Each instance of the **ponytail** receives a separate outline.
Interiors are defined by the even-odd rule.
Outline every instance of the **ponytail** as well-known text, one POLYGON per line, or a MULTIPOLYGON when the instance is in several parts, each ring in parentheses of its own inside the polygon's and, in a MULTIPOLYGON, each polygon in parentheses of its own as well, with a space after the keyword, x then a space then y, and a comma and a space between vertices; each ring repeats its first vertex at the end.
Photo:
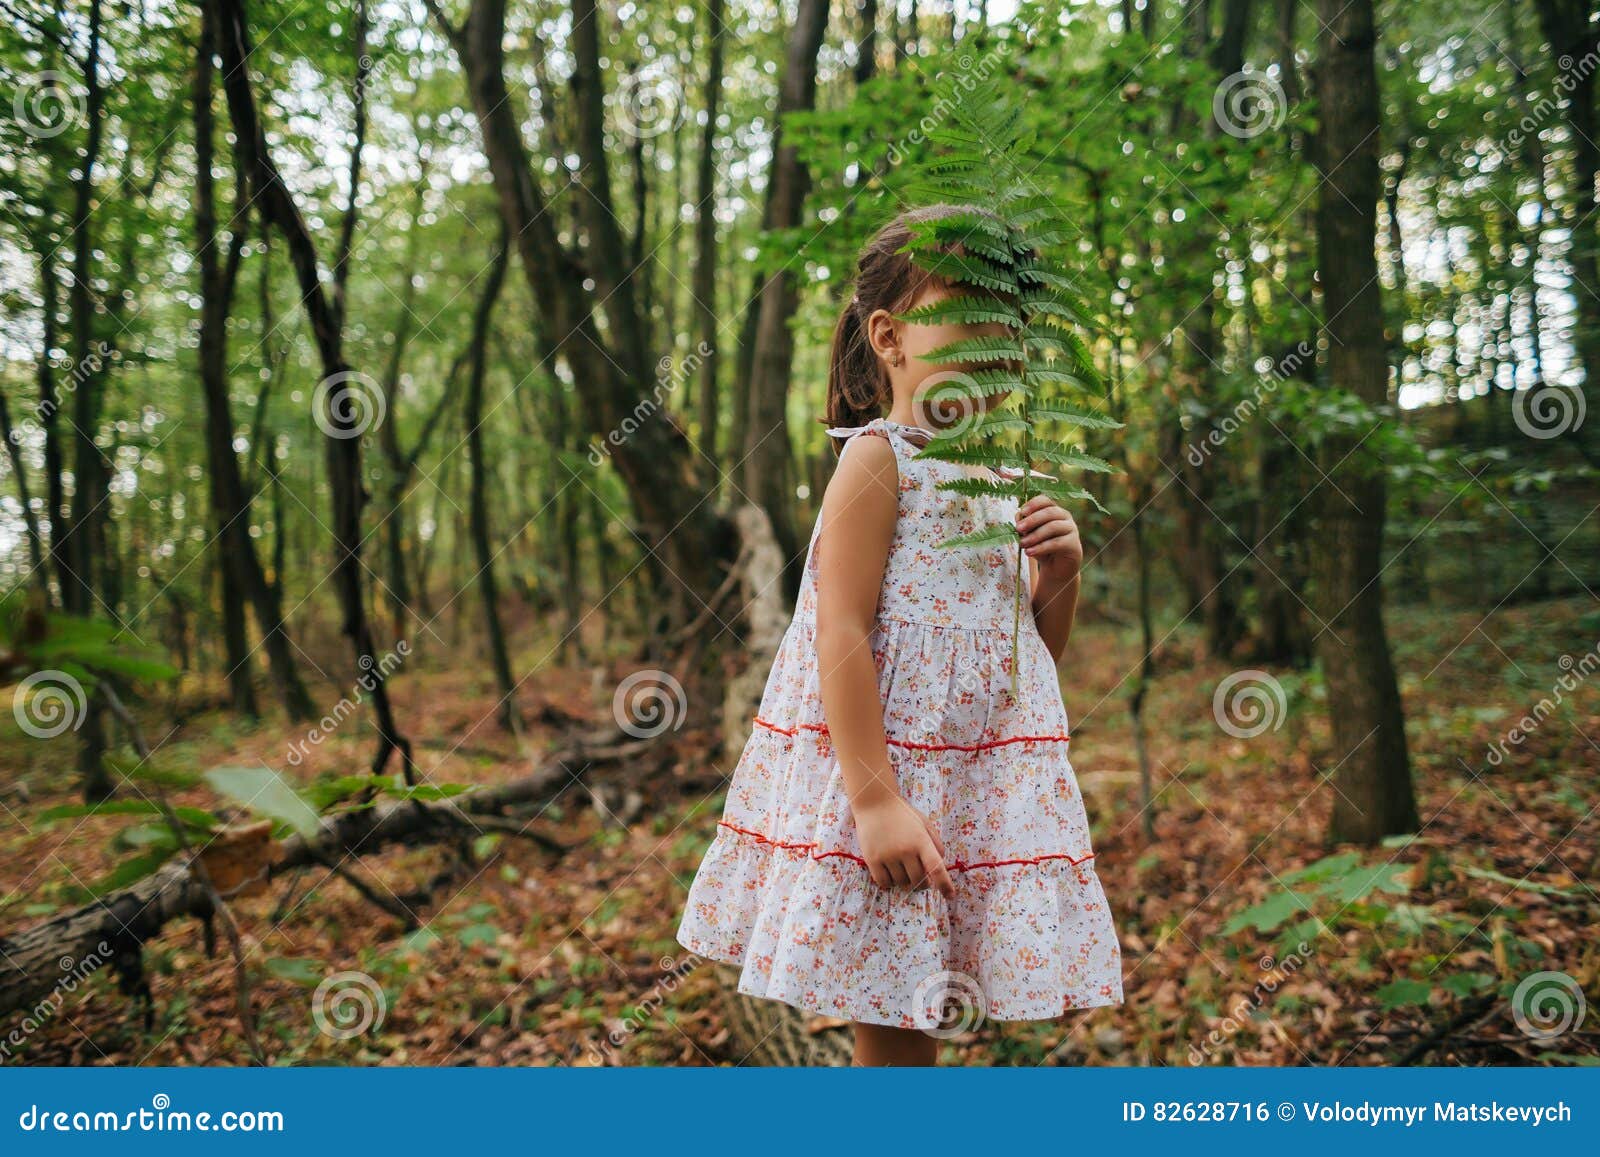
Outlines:
MULTIPOLYGON (((835 327, 832 341, 825 412, 828 427, 849 427, 862 425, 882 414, 889 397, 889 382, 884 367, 868 341, 863 323, 865 310, 859 299, 852 299, 843 310, 835 327)), ((843 446, 844 439, 834 438, 836 453, 843 446)))

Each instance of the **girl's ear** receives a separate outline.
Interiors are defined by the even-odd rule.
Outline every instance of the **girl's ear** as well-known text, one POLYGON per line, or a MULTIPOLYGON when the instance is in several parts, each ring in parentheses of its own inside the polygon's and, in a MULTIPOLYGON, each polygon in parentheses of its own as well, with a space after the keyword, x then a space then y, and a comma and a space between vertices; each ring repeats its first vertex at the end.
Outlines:
POLYGON ((878 309, 869 316, 866 323, 866 336, 877 357, 890 364, 898 364, 897 359, 903 360, 901 349, 901 324, 894 319, 888 310, 878 309))

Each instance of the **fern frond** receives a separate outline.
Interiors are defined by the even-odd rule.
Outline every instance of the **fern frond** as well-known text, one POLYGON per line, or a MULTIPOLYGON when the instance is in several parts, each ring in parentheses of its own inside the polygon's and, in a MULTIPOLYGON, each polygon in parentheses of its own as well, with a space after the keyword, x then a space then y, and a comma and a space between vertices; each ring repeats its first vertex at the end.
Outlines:
POLYGON ((929 403, 967 399, 980 399, 1007 392, 1032 394, 1033 388, 1011 371, 1000 369, 974 371, 941 382, 927 389, 923 396, 924 400, 929 403))
POLYGON ((984 324, 996 322, 1015 327, 1021 327, 1022 319, 1016 307, 993 297, 962 296, 947 298, 905 313, 893 315, 897 320, 920 324, 948 323, 961 324, 984 324))
POLYGON ((1033 492, 1047 496, 1059 503, 1089 502, 1096 510, 1103 514, 1108 513, 1091 492, 1080 486, 1054 479, 1034 479, 1031 486, 1033 492))
POLYGON ((1121 429, 1125 424, 1106 415, 1052 403, 1035 404, 1030 411, 1032 419, 1055 421, 1084 428, 1103 429, 1121 429))
POLYGON ((1104 459, 1052 442, 1036 441, 1030 443, 1029 449, 1032 456, 1043 461, 1095 472, 1111 473, 1116 472, 1117 468, 1104 459))
POLYGON ((968 362, 1020 361, 1023 357, 1023 346, 1014 338, 1006 336, 993 336, 961 339, 938 346, 920 357, 924 360, 935 363, 968 362))
POLYGON ((970 547, 986 547, 1004 543, 1016 543, 1020 537, 1015 527, 1005 523, 996 523, 974 532, 944 540, 935 545, 941 548, 970 547))
POLYGON ((936 484, 936 489, 960 494, 970 497, 1015 498, 1020 499, 1022 486, 1020 478, 1007 481, 971 478, 965 478, 956 480, 945 480, 936 484))
POLYGON ((1010 295, 1017 293, 1016 274, 1010 269, 1001 267, 984 259, 939 251, 908 249, 910 260, 919 267, 934 273, 948 281, 977 285, 1010 295))

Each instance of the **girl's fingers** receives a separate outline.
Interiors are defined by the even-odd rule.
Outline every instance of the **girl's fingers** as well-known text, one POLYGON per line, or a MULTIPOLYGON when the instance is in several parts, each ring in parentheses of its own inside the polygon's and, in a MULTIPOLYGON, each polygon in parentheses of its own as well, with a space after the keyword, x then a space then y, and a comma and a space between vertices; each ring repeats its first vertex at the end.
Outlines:
POLYGON ((941 857, 937 862, 927 865, 928 881, 934 888, 947 898, 953 897, 955 891, 953 881, 941 857))
POLYGON ((1041 525, 1028 532, 1022 533, 1022 542, 1024 546, 1033 545, 1050 539, 1067 537, 1075 533, 1077 528, 1071 520, 1069 518, 1055 520, 1041 525))

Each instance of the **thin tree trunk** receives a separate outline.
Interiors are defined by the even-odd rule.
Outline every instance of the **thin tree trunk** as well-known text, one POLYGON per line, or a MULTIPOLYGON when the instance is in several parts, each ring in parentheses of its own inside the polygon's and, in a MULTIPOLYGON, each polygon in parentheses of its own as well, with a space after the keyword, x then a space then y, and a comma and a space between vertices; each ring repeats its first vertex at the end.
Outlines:
MULTIPOLYGON (((1373 844, 1387 836, 1417 831, 1420 825, 1412 785, 1401 701, 1383 621, 1380 576, 1386 496, 1385 465, 1347 433, 1334 433, 1319 448, 1327 480, 1315 492, 1320 524, 1311 537, 1315 594, 1325 627, 1316 640, 1327 683, 1333 745, 1335 796, 1328 839, 1373 844)), ((1372 407, 1387 401, 1388 377, 1376 252, 1376 207, 1382 191, 1378 157, 1379 100, 1374 53, 1376 37, 1372 0, 1319 0, 1319 65, 1315 76, 1320 113, 1318 234, 1328 342, 1328 374, 1332 387, 1350 392, 1372 407)))
POLYGON ((720 478, 717 453, 719 412, 717 382, 721 343, 718 331, 716 304, 716 239, 717 173, 715 163, 715 143, 723 80, 725 32, 725 0, 706 0, 708 70, 704 88, 706 121, 702 130, 697 172, 696 253, 693 274, 694 319, 704 353, 699 368, 699 404, 700 452, 708 488, 714 492, 720 478))
MULTIPOLYGON (((794 349, 790 321, 799 305, 798 282, 787 265, 764 282, 755 306, 759 316, 754 332, 747 401, 749 416, 744 438, 741 486, 744 496, 762 507, 770 519, 785 560, 784 592, 791 603, 797 593, 802 562, 794 513, 794 468, 787 421, 787 409, 794 349)), ((776 117, 815 107, 818 56, 827 26, 829 0, 801 0, 788 43, 776 117)), ((784 142, 781 123, 774 129, 773 156, 763 223, 764 230, 798 227, 811 178, 794 145, 784 142)))
MULTIPOLYGON (((257 112, 247 70, 251 48, 242 0, 209 0, 218 16, 223 81, 237 142, 238 163, 248 172, 253 202, 264 217, 274 222, 285 239, 325 380, 337 388, 348 389, 351 372, 342 352, 341 318, 322 286, 315 246, 296 205, 273 160, 257 112)), ((370 766, 373 774, 382 774, 394 750, 400 752, 407 784, 416 783, 410 745, 397 731, 382 669, 378 663, 363 601, 361 509, 365 495, 358 415, 347 407, 332 403, 326 410, 331 429, 327 442, 327 463, 332 501, 332 530, 336 554, 334 580, 343 614, 343 630, 354 650, 358 677, 367 681, 380 742, 370 766)), ((352 206, 357 192, 351 187, 352 206)))
POLYGON ((487 468, 483 432, 483 398, 491 315, 504 283, 509 262, 510 242, 504 232, 473 316, 471 354, 464 417, 470 461, 469 496, 469 528, 478 567, 477 576, 484 617, 484 625, 500 698, 497 715, 503 728, 513 734, 520 734, 521 723, 514 697, 516 687, 500 616, 493 562, 495 556, 490 539, 486 476, 487 468))

